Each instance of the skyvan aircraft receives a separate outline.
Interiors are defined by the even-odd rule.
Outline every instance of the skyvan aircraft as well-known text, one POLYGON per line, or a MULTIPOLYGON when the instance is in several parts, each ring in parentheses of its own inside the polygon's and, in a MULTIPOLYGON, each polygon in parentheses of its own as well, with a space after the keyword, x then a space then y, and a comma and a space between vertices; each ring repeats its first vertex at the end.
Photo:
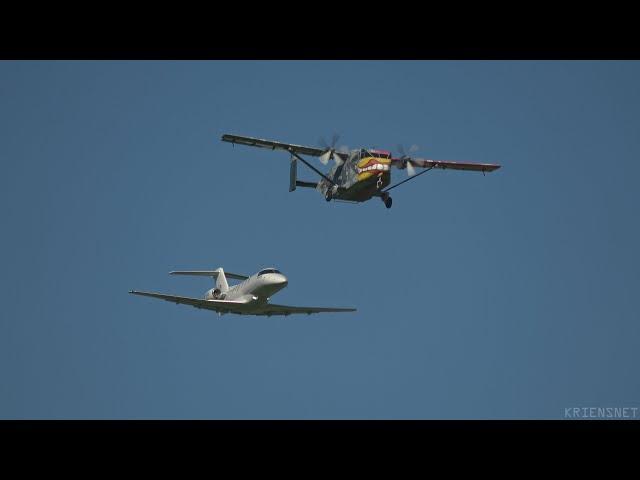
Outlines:
POLYGON ((215 287, 207 291, 202 299, 131 290, 131 294, 156 298, 180 304, 190 305, 196 308, 216 311, 220 315, 228 313, 244 315, 274 315, 309 314, 325 312, 352 312, 357 310, 352 308, 302 307, 279 305, 269 303, 270 297, 287 286, 288 280, 281 272, 273 268, 266 268, 251 276, 224 272, 223 267, 212 271, 173 271, 169 274, 213 277, 215 281, 215 287), (232 286, 228 285, 227 278, 241 280, 241 283, 232 286))
MULTIPOLYGON (((297 145, 236 135, 226 134, 222 136, 222 141, 238 144, 285 151, 291 155, 290 172, 290 192, 299 187, 314 188, 322 194, 327 201, 335 200, 351 202, 363 202, 378 196, 388 209, 392 207, 392 201, 389 191, 433 169, 443 169, 477 171, 485 173, 498 169, 501 165, 433 160, 412 157, 406 154, 402 146, 397 147, 401 157, 394 158, 390 151, 362 148, 349 151, 347 147, 334 148, 339 136, 334 135, 330 146, 324 142, 323 148, 297 145), (321 177, 318 182, 298 181, 297 176, 297 164, 298 160, 321 177), (328 173, 323 173, 304 159, 300 155, 319 157, 320 162, 325 166, 332 159, 335 163, 328 173), (409 177, 391 186, 391 167, 406 170, 409 177), (416 174, 416 167, 425 169, 416 174)), ((418 147, 413 146, 409 150, 412 154, 418 147)))

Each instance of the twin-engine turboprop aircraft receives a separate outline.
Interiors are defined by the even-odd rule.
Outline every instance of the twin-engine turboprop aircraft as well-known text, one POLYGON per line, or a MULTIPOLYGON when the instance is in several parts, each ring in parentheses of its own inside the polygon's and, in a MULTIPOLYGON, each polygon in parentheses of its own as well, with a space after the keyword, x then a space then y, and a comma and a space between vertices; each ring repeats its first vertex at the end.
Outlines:
POLYGON ((215 287, 206 292, 203 299, 132 290, 128 293, 161 299, 179 304, 185 304, 201 309, 215 310, 220 315, 228 313, 247 315, 273 315, 308 314, 326 312, 353 312, 357 309, 349 308, 301 307, 269 304, 270 297, 287 286, 288 280, 282 273, 273 268, 266 268, 253 275, 248 276, 226 272, 221 268, 211 271, 173 271, 169 274, 178 275, 187 275, 211 277, 215 278, 215 287), (241 283, 232 286, 228 285, 227 278, 241 280, 241 283))
MULTIPOLYGON (((289 152, 291 156, 290 171, 290 184, 289 191, 294 191, 298 186, 317 189, 327 201, 336 200, 355 202, 363 202, 375 197, 381 198, 387 208, 391 208, 392 202, 389 191, 432 169, 444 169, 475 171, 486 173, 499 169, 500 165, 412 158, 399 146, 400 157, 394 158, 390 151, 362 148, 349 151, 346 147, 339 149, 334 148, 339 136, 334 135, 331 145, 326 145, 322 148, 297 145, 249 137, 225 134, 221 139, 226 142, 289 152), (297 164, 299 160, 321 177, 318 182, 298 181, 297 176, 297 164), (329 172, 323 173, 304 159, 300 155, 319 157, 321 163, 325 165, 332 159, 335 163, 329 172), (406 170, 409 177, 391 186, 391 167, 406 170), (416 173, 416 168, 424 168, 422 172, 416 173)), ((408 151, 413 152, 415 148, 413 147, 408 151)))

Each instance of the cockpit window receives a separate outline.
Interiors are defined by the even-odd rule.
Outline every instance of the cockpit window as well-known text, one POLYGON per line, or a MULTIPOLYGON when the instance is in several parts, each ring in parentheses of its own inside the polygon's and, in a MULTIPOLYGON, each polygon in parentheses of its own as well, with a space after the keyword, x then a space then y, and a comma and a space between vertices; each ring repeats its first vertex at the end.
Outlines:
POLYGON ((373 150, 361 149, 360 154, 360 158, 370 157, 381 158, 390 158, 391 156, 390 152, 378 150, 373 150))
POLYGON ((263 269, 258 273, 258 277, 264 274, 273 273, 278 273, 276 274, 282 273, 276 269, 263 269))

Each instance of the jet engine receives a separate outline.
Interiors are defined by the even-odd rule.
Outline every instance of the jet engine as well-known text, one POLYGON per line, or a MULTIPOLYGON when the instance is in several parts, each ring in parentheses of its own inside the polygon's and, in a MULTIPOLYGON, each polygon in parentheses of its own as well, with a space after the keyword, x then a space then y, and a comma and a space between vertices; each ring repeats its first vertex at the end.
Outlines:
POLYGON ((226 294, 221 292, 222 291, 218 288, 214 288, 216 289, 209 290, 209 292, 207 292, 206 299, 221 300, 223 300, 226 296, 226 294))
POLYGON ((215 288, 212 293, 212 297, 217 300, 223 300, 226 295, 222 293, 220 289, 219 288, 215 288))

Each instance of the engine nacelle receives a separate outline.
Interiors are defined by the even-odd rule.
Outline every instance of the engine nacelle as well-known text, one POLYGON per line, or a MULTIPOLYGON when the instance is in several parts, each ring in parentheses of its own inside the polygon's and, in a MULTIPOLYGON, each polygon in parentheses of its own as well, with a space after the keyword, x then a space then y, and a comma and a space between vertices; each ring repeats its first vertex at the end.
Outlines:
POLYGON ((223 294, 219 288, 215 288, 212 293, 212 295, 213 299, 220 300, 224 299, 226 295, 227 294, 223 294))
POLYGON ((212 300, 223 300, 226 296, 226 294, 221 292, 220 288, 215 288, 208 291, 205 297, 205 299, 212 300))

